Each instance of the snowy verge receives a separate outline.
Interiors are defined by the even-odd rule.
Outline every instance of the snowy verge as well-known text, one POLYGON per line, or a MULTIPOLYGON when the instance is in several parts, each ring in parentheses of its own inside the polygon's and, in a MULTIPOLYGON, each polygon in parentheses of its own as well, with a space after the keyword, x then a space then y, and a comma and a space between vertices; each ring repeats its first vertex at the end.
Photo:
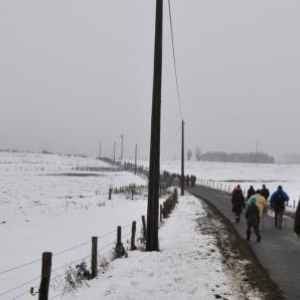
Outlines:
POLYGON ((197 227, 197 219, 201 216, 205 216, 205 212, 202 207, 200 201, 192 196, 180 197, 177 207, 170 217, 165 220, 159 231, 161 252, 143 252, 137 251, 129 252, 129 257, 116 260, 111 263, 107 272, 99 275, 97 279, 89 282, 90 287, 81 288, 77 293, 66 295, 64 299, 165 299, 225 299, 239 299, 239 297, 233 294, 230 281, 223 270, 221 254, 215 244, 213 236, 202 235, 197 227))

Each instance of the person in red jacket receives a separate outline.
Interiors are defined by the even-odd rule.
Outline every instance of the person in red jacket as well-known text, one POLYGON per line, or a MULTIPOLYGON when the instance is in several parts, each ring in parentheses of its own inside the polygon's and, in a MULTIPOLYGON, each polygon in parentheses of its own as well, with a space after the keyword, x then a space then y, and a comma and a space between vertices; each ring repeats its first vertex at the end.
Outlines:
POLYGON ((233 190, 232 195, 232 200, 231 198, 232 206, 232 210, 235 214, 235 219, 237 224, 240 220, 240 216, 242 212, 242 211, 245 207, 245 199, 243 195, 243 192, 239 184, 237 187, 233 190))

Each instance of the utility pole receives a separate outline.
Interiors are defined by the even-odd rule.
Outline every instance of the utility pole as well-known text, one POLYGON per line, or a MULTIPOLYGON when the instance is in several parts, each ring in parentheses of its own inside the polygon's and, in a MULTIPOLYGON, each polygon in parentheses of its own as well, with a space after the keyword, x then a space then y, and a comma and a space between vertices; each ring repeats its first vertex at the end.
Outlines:
POLYGON ((256 165, 258 162, 258 142, 256 142, 256 151, 255 155, 256 165))
POLYGON ((161 111, 161 92, 162 70, 162 45, 163 11, 163 0, 156 0, 156 9, 155 32, 154 62, 153 86, 152 103, 151 130, 150 158, 149 169, 148 199, 147 214, 147 223, 146 246, 146 251, 159 251, 158 230, 159 195, 160 162, 160 133, 161 111))
POLYGON ((185 195, 184 194, 185 181, 184 168, 184 122, 182 119, 182 147, 181 151, 182 149, 181 158, 181 196, 185 195))
POLYGON ((135 176, 137 172, 137 142, 135 145, 135 176))
POLYGON ((124 136, 122 133, 121 138, 121 155, 120 159, 123 160, 123 148, 124 136))
POLYGON ((99 147, 99 160, 101 158, 101 154, 102 142, 100 142, 99 147))
POLYGON ((114 165, 116 162, 116 142, 114 142, 114 148, 113 159, 114 165))

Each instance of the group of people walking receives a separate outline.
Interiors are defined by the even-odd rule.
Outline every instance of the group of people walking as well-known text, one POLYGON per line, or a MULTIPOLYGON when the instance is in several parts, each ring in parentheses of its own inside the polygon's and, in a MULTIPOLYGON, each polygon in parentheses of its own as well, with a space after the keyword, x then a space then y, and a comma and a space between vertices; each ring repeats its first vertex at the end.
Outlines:
POLYGON ((275 227, 281 229, 283 220, 283 215, 286 205, 289 200, 288 194, 283 190, 282 186, 278 186, 277 190, 273 193, 269 200, 270 193, 264 183, 261 190, 255 190, 251 185, 247 192, 246 198, 239 184, 233 191, 231 200, 232 204, 232 210, 235 215, 235 219, 236 223, 240 222, 240 217, 244 209, 246 208, 245 215, 247 222, 246 238, 249 242, 251 235, 251 229, 253 228, 255 235, 256 233, 257 242, 260 242, 261 238, 259 229, 260 221, 264 213, 266 213, 267 209, 268 199, 270 204, 270 206, 274 212, 275 227))

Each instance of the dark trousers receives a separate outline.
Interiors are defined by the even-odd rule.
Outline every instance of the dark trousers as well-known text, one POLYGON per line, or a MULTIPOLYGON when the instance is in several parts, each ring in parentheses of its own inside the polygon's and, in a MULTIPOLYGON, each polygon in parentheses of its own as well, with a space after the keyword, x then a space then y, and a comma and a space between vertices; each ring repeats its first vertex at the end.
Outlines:
POLYGON ((258 224, 254 224, 251 222, 247 222, 247 238, 249 241, 251 233, 251 228, 253 227, 255 233, 257 238, 259 238, 260 237, 259 226, 258 224))
POLYGON ((274 210, 275 214, 275 227, 277 227, 281 228, 282 227, 283 217, 283 212, 285 211, 280 209, 276 209, 274 210))

